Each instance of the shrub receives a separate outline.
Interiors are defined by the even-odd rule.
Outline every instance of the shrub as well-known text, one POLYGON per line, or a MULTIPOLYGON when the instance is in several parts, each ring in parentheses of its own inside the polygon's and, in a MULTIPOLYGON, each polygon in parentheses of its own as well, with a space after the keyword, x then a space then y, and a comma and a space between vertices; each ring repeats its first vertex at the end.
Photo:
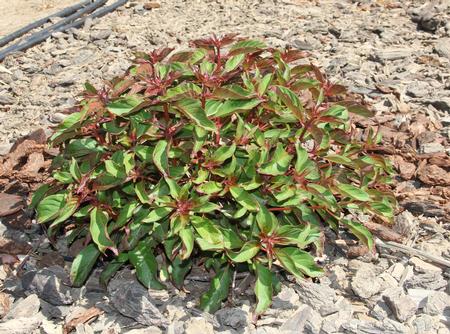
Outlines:
POLYGON ((58 236, 63 228, 68 242, 83 238, 86 246, 74 260, 71 271, 73 285, 82 286, 99 257, 109 261, 100 277, 104 285, 126 262, 132 265, 140 282, 148 288, 161 289, 169 282, 180 288, 194 261, 215 273, 210 289, 201 297, 200 308, 210 312, 216 311, 228 294, 234 272, 247 270, 255 274, 256 316, 267 309, 278 286, 278 280, 272 268, 279 267, 298 278, 319 276, 321 272, 309 251, 322 248, 321 230, 326 224, 337 232, 340 227, 352 233, 371 249, 374 245, 370 232, 361 224, 350 219, 352 213, 364 212, 388 220, 392 217, 395 200, 386 188, 392 168, 381 156, 371 153, 380 138, 371 130, 364 141, 356 141, 349 113, 374 116, 369 109, 350 99, 344 87, 330 83, 317 67, 310 64, 287 65, 307 55, 301 51, 272 49, 255 40, 236 40, 234 35, 193 41, 193 50, 173 54, 168 48, 137 54, 135 63, 122 77, 116 78, 100 91, 88 83, 77 112, 70 115, 58 127, 49 141, 62 151, 53 161, 53 181, 36 192, 31 204, 36 207, 38 223, 49 223, 48 232, 51 237, 58 236))

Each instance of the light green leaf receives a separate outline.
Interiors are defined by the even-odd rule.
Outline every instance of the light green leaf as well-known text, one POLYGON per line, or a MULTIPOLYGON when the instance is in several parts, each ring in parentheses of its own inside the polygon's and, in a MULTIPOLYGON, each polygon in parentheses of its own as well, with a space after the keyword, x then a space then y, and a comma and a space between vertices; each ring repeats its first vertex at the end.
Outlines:
POLYGON ((233 186, 231 187, 230 188, 230 192, 237 202, 248 210, 251 211, 258 211, 259 207, 260 207, 259 204, 257 200, 252 194, 237 186, 233 186))
POLYGON ((166 140, 160 140, 156 145, 152 155, 153 157, 153 162, 160 172, 165 176, 167 176, 169 168, 168 157, 167 148, 168 150, 168 144, 166 140))
POLYGON ((263 174, 276 176, 279 175, 284 175, 287 171, 290 165, 290 161, 294 158, 284 150, 283 145, 279 143, 276 148, 275 152, 272 158, 272 160, 264 164, 259 168, 259 172, 263 174))
POLYGON ((54 219, 58 217, 66 202, 66 194, 55 194, 46 197, 39 203, 36 210, 37 212, 37 223, 44 223, 54 219))
POLYGON ((343 195, 347 196, 360 201, 370 201, 370 197, 368 193, 367 193, 363 190, 350 184, 338 184, 337 187, 343 195))
POLYGON ((150 211, 150 213, 141 221, 144 223, 150 223, 159 221, 169 215, 174 209, 170 207, 160 207, 150 211))
POLYGON ((236 43, 230 48, 229 55, 236 55, 244 53, 251 53, 256 52, 262 50, 266 48, 266 46, 263 42, 256 40, 244 40, 236 43))
POLYGON ((141 97, 135 96, 129 95, 131 96, 127 96, 119 98, 119 99, 112 102, 108 103, 107 108, 110 112, 116 115, 120 116, 124 116, 129 113, 133 111, 136 107, 140 105, 143 101, 141 97))
POLYGON ((117 252, 114 242, 111 239, 107 231, 107 224, 109 220, 108 215, 100 209, 96 207, 94 207, 90 214, 90 224, 89 229, 92 239, 95 243, 100 251, 103 253, 108 249, 110 249, 117 252))
POLYGON ((259 211, 256 216, 256 219, 259 227, 261 231, 267 235, 271 235, 276 229, 277 228, 279 223, 278 220, 274 214, 268 210, 265 206, 261 206, 259 211))
POLYGON ((363 225, 357 222, 355 222, 350 220, 344 219, 342 221, 357 238, 371 250, 374 246, 373 237, 370 231, 363 225))
POLYGON ((245 57, 245 54, 242 53, 235 56, 230 57, 226 62, 225 65, 225 71, 228 72, 232 71, 233 70, 239 66, 243 61, 245 57))
POLYGON ((175 105, 178 110, 179 110, 199 126, 206 130, 215 132, 217 129, 215 125, 207 116, 201 105, 200 101, 186 98, 176 102, 175 105))
POLYGON ((213 181, 210 181, 206 182, 197 187, 197 191, 200 193, 205 194, 209 194, 207 195, 214 194, 220 192, 223 188, 221 184, 219 182, 213 181))
POLYGON ((189 227, 185 227, 179 231, 179 235, 182 241, 183 247, 184 248, 180 251, 181 259, 185 259, 189 258, 193 250, 194 244, 194 235, 192 229, 189 227))
POLYGON ((229 251, 228 256, 232 261, 237 263, 246 262, 248 261, 257 255, 260 249, 260 245, 259 242, 255 241, 247 241, 242 247, 240 251, 236 252, 230 252, 229 251))
POLYGON ((232 157, 236 149, 236 145, 234 143, 230 146, 222 146, 213 153, 211 157, 211 160, 218 163, 222 163, 226 160, 232 157))
POLYGON ((256 295, 257 303, 255 310, 256 315, 262 314, 268 309, 272 302, 273 290, 272 272, 268 268, 262 264, 257 261, 255 265, 256 269, 256 281, 254 290, 256 295))

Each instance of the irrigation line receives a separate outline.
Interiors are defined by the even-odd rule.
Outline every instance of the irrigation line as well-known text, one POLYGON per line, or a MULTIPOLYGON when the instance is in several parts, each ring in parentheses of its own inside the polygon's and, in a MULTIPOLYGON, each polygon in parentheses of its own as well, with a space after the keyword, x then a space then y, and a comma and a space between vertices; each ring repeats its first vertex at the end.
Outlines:
MULTIPOLYGON (((41 42, 50 36, 55 32, 61 31, 67 29, 66 27, 78 21, 75 21, 83 15, 94 11, 101 6, 105 4, 108 0, 98 0, 95 1, 71 15, 48 27, 32 35, 28 39, 23 42, 20 42, 10 46, 0 52, 0 61, 2 60, 10 53, 24 50, 37 44, 41 42)), ((87 17, 82 18, 83 22, 87 17)), ((113 5, 103 8, 105 9, 113 5)))
POLYGON ((16 31, 15 31, 0 39, 0 47, 1 47, 20 37, 26 33, 32 30, 41 26, 55 17, 59 17, 62 18, 72 14, 84 6, 91 2, 91 0, 86 0, 82 2, 72 6, 66 8, 56 13, 50 15, 44 18, 38 20, 16 31))

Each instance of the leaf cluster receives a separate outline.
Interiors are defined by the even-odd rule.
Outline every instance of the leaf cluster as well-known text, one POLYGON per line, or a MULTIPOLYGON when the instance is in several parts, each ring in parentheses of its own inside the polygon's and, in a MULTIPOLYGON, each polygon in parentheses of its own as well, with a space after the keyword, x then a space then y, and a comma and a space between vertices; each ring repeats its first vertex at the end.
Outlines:
POLYGON ((210 312, 216 311, 228 294, 234 272, 247 270, 255 273, 256 315, 268 309, 279 284, 275 268, 283 269, 298 278, 319 276, 321 272, 310 252, 322 248, 321 233, 324 226, 349 231, 370 248, 374 246, 370 233, 362 224, 348 218, 350 212, 362 212, 388 220, 392 218, 395 201, 387 186, 392 170, 387 160, 370 150, 379 140, 379 136, 371 130, 364 141, 356 141, 350 115, 374 116, 368 108, 349 97, 345 87, 331 83, 317 67, 301 60, 308 55, 301 51, 270 49, 262 41, 237 39, 234 35, 194 41, 192 50, 175 53, 166 48, 136 55, 135 63, 126 73, 98 90, 88 83, 78 110, 60 124, 51 138, 51 143, 62 151, 53 161, 53 181, 35 192, 32 205, 36 207, 38 223, 47 223, 49 234, 53 237, 64 231, 68 243, 82 238, 86 246, 72 263, 71 278, 75 286, 82 285, 100 256, 108 262, 100 278, 104 284, 125 264, 132 265, 140 282, 148 288, 161 289, 169 282, 181 289, 193 263, 215 272, 210 288, 200 299, 201 308, 210 312))

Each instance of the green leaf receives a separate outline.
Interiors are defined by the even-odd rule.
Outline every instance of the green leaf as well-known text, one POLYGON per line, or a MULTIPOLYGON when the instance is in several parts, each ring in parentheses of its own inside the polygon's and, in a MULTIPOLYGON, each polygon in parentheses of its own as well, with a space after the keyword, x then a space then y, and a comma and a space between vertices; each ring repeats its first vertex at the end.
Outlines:
POLYGON ((220 209, 220 207, 218 204, 210 202, 205 202, 207 203, 202 203, 195 206, 193 209, 194 212, 203 213, 209 213, 220 209))
POLYGON ((107 265, 103 270, 99 278, 100 283, 105 287, 106 287, 109 281, 114 275, 128 260, 128 253, 120 253, 119 256, 118 256, 109 263, 107 265))
POLYGON ((142 220, 143 223, 150 223, 159 221, 169 215, 174 209, 170 207, 160 207, 150 211, 150 212, 147 217, 142 220))
POLYGON ((260 207, 258 202, 256 198, 254 196, 243 189, 237 186, 234 186, 230 187, 230 192, 236 201, 245 208, 250 211, 258 211, 259 207, 260 207))
POLYGON ((199 193, 206 194, 211 195, 209 194, 214 194, 219 192, 223 189, 222 185, 218 182, 214 181, 209 181, 202 184, 196 188, 199 193))
POLYGON ((114 242, 111 239, 107 231, 107 225, 109 218, 107 214, 100 209, 96 207, 94 207, 90 214, 90 224, 89 229, 92 239, 98 247, 98 248, 103 254, 108 248, 116 252, 117 252, 114 242))
POLYGON ((221 306, 221 302, 228 297, 229 290, 231 283, 232 276, 230 268, 228 266, 218 272, 211 282, 209 290, 201 296, 200 301, 200 308, 206 312, 213 313, 217 311, 221 306))
POLYGON ((218 163, 222 163, 226 160, 232 157, 236 149, 236 145, 232 144, 231 146, 222 146, 213 153, 211 157, 211 160, 218 163))
POLYGON ((368 193, 367 193, 361 189, 350 184, 338 184, 337 187, 343 195, 350 197, 359 201, 370 201, 370 197, 368 193))
POLYGON ((144 204, 149 203, 150 200, 145 188, 145 184, 147 184, 143 181, 142 181, 135 184, 135 192, 140 202, 144 204))
POLYGON ((76 160, 77 159, 72 158, 72 160, 69 167, 71 175, 72 175, 73 179, 77 180, 78 182, 80 181, 82 177, 82 172, 81 174, 80 168, 76 160))
POLYGON ((147 288, 160 290, 166 288, 162 283, 158 281, 157 276, 158 265, 156 259, 148 242, 145 240, 139 242, 135 248, 128 252, 129 260, 135 268, 137 277, 140 282, 147 288))
POLYGON ((192 261, 189 259, 183 260, 178 257, 175 257, 171 264, 171 274, 172 280, 175 286, 179 289, 183 287, 185 277, 187 274, 191 269, 192 265, 192 261))
POLYGON ((54 219, 58 217, 66 202, 66 194, 55 194, 46 197, 39 203, 36 210, 37 212, 37 222, 41 224, 49 221, 54 219))
POLYGON ((158 169, 164 176, 168 175, 169 166, 167 148, 168 150, 168 144, 166 140, 160 140, 156 145, 152 155, 153 157, 153 162, 158 169))
POLYGON ((94 153, 100 153, 104 151, 103 147, 99 146, 96 140, 91 138, 83 138, 71 140, 66 149, 67 154, 76 158, 79 157, 94 153))
POLYGON ((34 193, 31 201, 30 208, 33 209, 39 204, 44 197, 47 192, 50 188, 50 186, 46 184, 44 184, 40 186, 39 187, 34 193))
POLYGON ((342 101, 338 103, 338 104, 347 108, 348 112, 354 113, 364 117, 374 117, 376 113, 372 110, 370 110, 364 106, 361 105, 356 102, 352 101, 342 101))
POLYGON ((206 130, 215 132, 217 129, 214 123, 210 120, 208 118, 205 112, 201 106, 200 100, 189 99, 187 98, 182 100, 175 103, 176 108, 197 124, 199 126, 206 130))
POLYGON ((334 162, 339 164, 350 165, 352 164, 352 160, 350 158, 340 155, 331 154, 329 155, 324 156, 324 159, 334 162))
POLYGON ((182 241, 183 247, 181 251, 180 250, 181 259, 184 260, 190 257, 194 247, 194 235, 192 229, 189 227, 185 227, 179 231, 179 235, 182 241))
POLYGON ((308 153, 304 148, 299 145, 301 144, 297 142, 295 145, 295 151, 297 155, 297 159, 295 163, 295 171, 298 173, 300 173, 304 171, 306 166, 306 162, 308 161, 308 153))
POLYGON ((216 109, 215 109, 213 114, 208 113, 208 116, 221 117, 225 117, 240 111, 244 111, 251 110, 258 106, 262 101, 258 99, 244 99, 242 100, 227 100, 216 109))
POLYGON ((315 264, 314 259, 310 254, 299 249, 294 247, 286 247, 282 248, 275 248, 274 251, 276 257, 284 268, 299 279, 302 279, 305 274, 311 277, 316 277, 322 274, 322 270, 315 264))
POLYGON ((175 101, 188 96, 193 97, 194 97, 198 94, 201 94, 202 91, 200 87, 192 83, 187 83, 185 82, 175 87, 167 89, 167 90, 166 94, 162 97, 161 96, 161 101, 175 101))
POLYGON ((257 303, 255 310, 256 315, 259 315, 263 313, 268 309, 272 302, 273 290, 272 272, 268 268, 262 264, 257 261, 255 265, 256 271, 256 281, 254 290, 256 295, 257 303))
POLYGON ((371 250, 374 246, 373 237, 370 231, 363 225, 357 222, 354 222, 350 220, 345 219, 341 221, 348 227, 352 234, 353 234, 371 250))
POLYGON ((141 97, 129 95, 129 96, 122 97, 112 102, 108 103, 107 108, 110 112, 116 115, 120 116, 124 116, 128 114, 133 111, 136 107, 140 105, 143 101, 141 97))
POLYGON ((230 57, 226 62, 225 65, 225 70, 226 72, 230 72, 236 68, 242 63, 245 58, 245 54, 242 53, 235 56, 230 57))
POLYGON ((279 175, 284 175, 287 171, 290 165, 290 161, 294 158, 284 150, 283 145, 280 143, 278 143, 275 152, 272 158, 272 160, 264 164, 260 167, 258 171, 263 174, 276 176, 279 175))
POLYGON ((273 74, 271 73, 267 73, 262 79, 258 86, 258 94, 259 96, 263 96, 267 90, 272 80, 273 76, 273 74))
POLYGON ((271 235, 275 230, 278 226, 278 220, 274 214, 268 210, 265 206, 261 206, 259 211, 256 216, 256 219, 259 227, 261 231, 267 235, 271 235))
POLYGON ((59 211, 58 216, 53 222, 51 225, 53 227, 60 223, 64 222, 65 221, 73 215, 78 208, 79 206, 79 201, 78 197, 71 197, 71 195, 69 195, 69 197, 66 201, 64 207, 59 211))
POLYGON ((281 86, 276 86, 278 95, 282 101, 286 106, 298 119, 302 120, 304 119, 303 110, 303 105, 302 103, 296 94, 288 88, 281 86))
POLYGON ((70 277, 73 287, 81 287, 88 277, 97 260, 101 253, 98 249, 95 244, 89 244, 76 256, 73 262, 71 268, 70 277))
POLYGON ((253 53, 259 51, 260 51, 266 48, 266 46, 263 42, 256 40, 244 40, 236 43, 230 48, 229 55, 232 55, 231 56, 240 54, 245 53, 253 53))
POLYGON ((236 252, 230 252, 229 251, 228 256, 232 261, 237 263, 246 262, 248 261, 257 255, 260 249, 260 245, 259 242, 255 241, 247 241, 242 247, 240 251, 236 252))
POLYGON ((69 184, 74 182, 74 180, 72 176, 69 172, 59 171, 53 173, 53 178, 59 182, 65 184, 69 184))
POLYGON ((213 221, 207 218, 195 216, 191 216, 191 223, 194 228, 201 238, 211 244, 222 244, 223 237, 221 232, 213 221))

